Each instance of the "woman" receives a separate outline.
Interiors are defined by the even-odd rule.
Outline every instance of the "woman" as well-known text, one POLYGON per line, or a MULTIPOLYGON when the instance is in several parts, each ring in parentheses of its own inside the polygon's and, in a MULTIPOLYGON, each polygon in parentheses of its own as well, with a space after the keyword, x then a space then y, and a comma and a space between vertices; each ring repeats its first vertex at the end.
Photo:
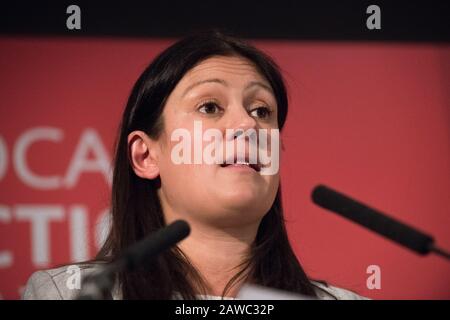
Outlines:
MULTIPOLYGON (((178 219, 186 220, 190 224, 191 234, 176 247, 166 252, 146 266, 132 272, 120 272, 116 278, 112 298, 135 299, 165 299, 234 298, 244 283, 251 283, 325 299, 348 299, 359 298, 357 294, 308 279, 289 244, 284 223, 278 172, 266 175, 260 174, 262 164, 178 163, 173 158, 175 148, 179 141, 173 141, 173 133, 181 128, 194 136, 195 123, 201 123, 202 129, 219 129, 225 141, 235 143, 238 135, 226 135, 227 129, 244 132, 248 130, 281 130, 286 120, 288 105, 286 89, 277 66, 268 56, 242 41, 215 32, 186 38, 171 46, 154 59, 135 84, 123 115, 116 149, 112 193, 112 227, 105 243, 94 261, 79 265, 84 276, 96 270, 101 263, 113 260, 124 250, 147 235, 178 219)), ((69 275, 64 267, 35 273, 29 281, 24 294, 24 299, 74 299, 80 290, 68 290, 67 282, 69 275)), ((275 148, 272 153, 280 151, 275 148)))

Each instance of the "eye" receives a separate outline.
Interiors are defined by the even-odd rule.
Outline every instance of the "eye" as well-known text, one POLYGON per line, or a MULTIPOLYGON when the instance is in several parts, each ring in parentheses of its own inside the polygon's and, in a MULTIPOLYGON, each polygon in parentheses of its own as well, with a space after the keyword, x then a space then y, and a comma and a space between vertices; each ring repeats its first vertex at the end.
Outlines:
POLYGON ((217 103, 213 101, 210 101, 202 103, 198 109, 199 112, 207 114, 216 114, 222 111, 220 106, 217 103))
POLYGON ((262 119, 266 119, 269 118, 272 112, 268 107, 262 106, 260 107, 258 107, 250 111, 250 115, 254 117, 262 119))

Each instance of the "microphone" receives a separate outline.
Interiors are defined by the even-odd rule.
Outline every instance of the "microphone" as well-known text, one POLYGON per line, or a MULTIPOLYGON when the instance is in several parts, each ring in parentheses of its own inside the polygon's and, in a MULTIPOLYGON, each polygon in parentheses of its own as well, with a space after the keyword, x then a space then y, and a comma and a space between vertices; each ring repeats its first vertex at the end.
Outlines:
POLYGON ((183 220, 177 220, 171 224, 151 234, 139 242, 130 247, 121 258, 123 267, 128 270, 132 270, 142 264, 144 264, 149 261, 154 257, 173 246, 188 236, 190 232, 190 228, 187 222, 183 220))
POLYGON ((431 252, 435 253, 450 260, 450 254, 434 245, 434 238, 430 235, 424 233, 393 218, 381 212, 351 198, 328 187, 323 185, 317 185, 312 192, 312 201, 318 206, 336 213, 389 239, 421 255, 425 255, 431 252))
POLYGON ((152 233, 142 240, 129 247, 118 259, 104 266, 101 271, 86 277, 83 282, 82 291, 76 300, 98 300, 111 299, 111 291, 114 285, 114 277, 117 272, 124 270, 133 270, 142 265, 144 265, 163 252, 176 244, 188 236, 190 232, 190 227, 186 221, 182 220, 177 220, 169 225, 152 233))

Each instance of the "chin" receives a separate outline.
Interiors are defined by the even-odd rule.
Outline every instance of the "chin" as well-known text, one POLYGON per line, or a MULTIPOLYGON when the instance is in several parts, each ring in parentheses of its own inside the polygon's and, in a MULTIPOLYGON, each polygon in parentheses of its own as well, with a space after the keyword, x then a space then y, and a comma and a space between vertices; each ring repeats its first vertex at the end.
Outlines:
MULTIPOLYGON (((223 205, 224 208, 227 208, 231 211, 243 211, 254 210, 261 206, 269 197, 265 192, 262 192, 262 190, 249 188, 238 188, 236 187, 226 191, 222 190, 220 197, 220 201, 223 205)), ((270 208, 270 204, 269 207, 267 210, 270 208)))

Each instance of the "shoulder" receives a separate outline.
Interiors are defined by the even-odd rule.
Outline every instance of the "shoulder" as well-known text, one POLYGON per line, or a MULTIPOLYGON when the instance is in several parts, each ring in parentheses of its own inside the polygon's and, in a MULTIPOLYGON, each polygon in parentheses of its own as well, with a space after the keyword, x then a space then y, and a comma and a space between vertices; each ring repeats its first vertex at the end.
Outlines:
POLYGON ((315 281, 311 281, 314 287, 315 291, 317 295, 319 300, 369 300, 369 298, 359 295, 352 291, 345 289, 337 287, 321 282, 315 281))
POLYGON ((98 264, 84 264, 78 265, 74 264, 51 269, 43 270, 34 272, 28 280, 23 294, 22 299, 27 300, 68 300, 75 299, 80 293, 82 278, 99 270, 100 268, 98 264), (75 272, 79 272, 79 277, 74 277, 75 272))

